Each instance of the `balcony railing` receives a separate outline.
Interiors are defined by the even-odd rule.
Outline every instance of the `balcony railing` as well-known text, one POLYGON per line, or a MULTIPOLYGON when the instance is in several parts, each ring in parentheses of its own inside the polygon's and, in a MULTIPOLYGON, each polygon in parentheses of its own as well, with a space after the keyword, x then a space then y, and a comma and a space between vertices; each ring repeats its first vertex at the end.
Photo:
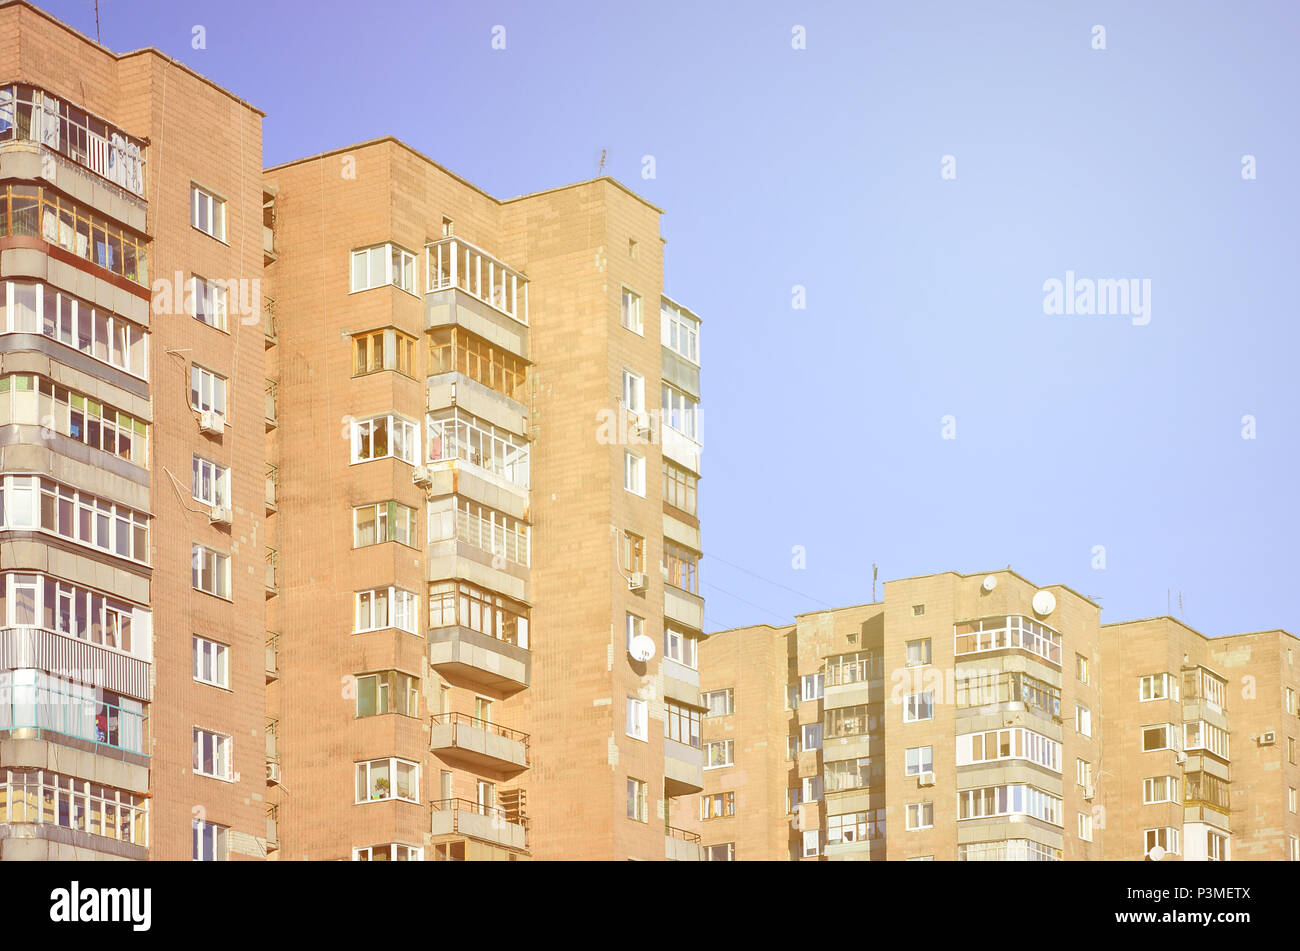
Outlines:
POLYGON ((676 838, 691 843, 698 844, 701 840, 701 835, 697 833, 666 825, 665 828, 665 835, 671 838, 676 838))
POLYGON ((484 805, 475 801, 461 798, 434 800, 431 804, 431 826, 437 834, 449 833, 466 835, 502 844, 513 844, 526 848, 529 825, 527 817, 501 807, 484 805), (449 816, 449 822, 438 823, 440 816, 449 816))
POLYGON ((267 595, 271 596, 278 593, 278 550, 268 548, 266 551, 266 573, 265 582, 267 595))
POLYGON ((495 521, 495 512, 492 519, 468 513, 458 508, 455 519, 458 540, 523 567, 529 567, 529 537, 526 525, 523 530, 512 529, 495 521))
POLYGON ((267 683, 279 678, 278 660, 279 633, 268 633, 266 640, 265 670, 267 683))
POLYGON ((26 140, 38 143, 139 197, 144 197, 145 177, 145 160, 143 144, 112 125, 35 87, 23 85, 0 86, 0 141, 26 140))
POLYGON ((492 735, 523 744, 526 762, 527 764, 530 739, 529 734, 501 726, 479 718, 462 713, 434 714, 431 719, 431 726, 436 727, 442 725, 464 725, 476 728, 492 735))
POLYGON ((265 379, 265 422, 267 430, 274 428, 278 423, 277 414, 277 396, 278 384, 275 380, 265 379))
POLYGON ((474 465, 522 489, 529 487, 529 443, 520 436, 481 420, 456 408, 426 416, 426 457, 432 465, 452 458, 474 465))
POLYGON ((36 238, 60 247, 72 254, 112 273, 148 288, 148 238, 104 218, 94 211, 49 188, 15 183, 0 185, 0 237, 25 237, 36 238))
POLYGON ((276 326, 276 299, 271 297, 265 297, 263 309, 263 324, 265 343, 267 347, 274 345, 277 341, 276 326))
POLYGON ((277 494, 279 477, 278 467, 267 462, 265 472, 265 510, 269 514, 277 510, 277 494))
POLYGON ((94 697, 93 688, 86 687, 84 693, 66 691, 44 684, 6 685, 0 686, 0 731, 33 730, 52 733, 83 740, 112 749, 148 756, 148 716, 139 704, 129 700, 124 703, 94 697))
POLYGON ((426 285, 429 292, 452 288, 458 288, 523 324, 528 325, 528 282, 526 277, 475 246, 459 238, 449 237, 426 245, 426 285))

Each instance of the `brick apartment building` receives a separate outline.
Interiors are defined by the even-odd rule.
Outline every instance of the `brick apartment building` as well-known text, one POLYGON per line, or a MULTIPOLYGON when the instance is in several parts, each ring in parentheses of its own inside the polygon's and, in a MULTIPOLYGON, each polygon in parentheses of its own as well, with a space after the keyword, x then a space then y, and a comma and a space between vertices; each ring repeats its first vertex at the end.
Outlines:
POLYGON ((985 575, 940 574, 887 582, 881 602, 801 615, 788 627, 757 626, 713 633, 701 650, 706 787, 698 802, 707 860, 1204 860, 1300 858, 1296 752, 1299 641, 1282 630, 1209 638, 1169 617, 1101 626, 1097 604, 1063 586, 1037 587, 1008 569, 985 575))

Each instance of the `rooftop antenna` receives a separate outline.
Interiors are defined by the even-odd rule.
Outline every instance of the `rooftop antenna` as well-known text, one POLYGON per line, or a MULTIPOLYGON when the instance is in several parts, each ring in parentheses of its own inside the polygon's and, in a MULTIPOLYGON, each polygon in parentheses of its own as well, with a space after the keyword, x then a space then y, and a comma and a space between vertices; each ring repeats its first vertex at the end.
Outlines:
POLYGON ((596 176, 599 177, 603 174, 603 170, 606 162, 606 150, 602 148, 596 176))
POLYGON ((878 575, 878 568, 875 562, 872 566, 873 570, 873 581, 872 602, 876 602, 876 583, 878 575))
POLYGON ((96 21, 96 42, 102 45, 100 33, 99 2, 99 0, 94 0, 95 15, 96 21))
POLYGON ((1183 596, 1180 590, 1179 599, 1179 615, 1181 620, 1185 620, 1185 616, 1183 606, 1183 596))

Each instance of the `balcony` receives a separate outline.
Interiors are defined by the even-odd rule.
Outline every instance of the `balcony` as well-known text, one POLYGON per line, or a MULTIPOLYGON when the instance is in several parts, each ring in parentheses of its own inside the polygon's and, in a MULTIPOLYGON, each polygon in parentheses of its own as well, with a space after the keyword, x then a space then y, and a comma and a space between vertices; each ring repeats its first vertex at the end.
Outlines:
POLYGON ((278 343, 278 339, 276 331, 276 298, 266 297, 264 301, 263 311, 264 347, 268 349, 278 343))
POLYGON ((461 626, 428 629, 430 665, 450 681, 467 683, 510 694, 516 693, 530 685, 531 655, 529 650, 504 640, 461 626))
POLYGON ((431 722, 430 750, 440 755, 446 761, 463 763, 469 768, 486 769, 515 774, 529 767, 529 734, 505 728, 465 714, 453 713, 433 715, 431 722))
POLYGON ((278 837, 278 805, 272 804, 267 806, 266 835, 266 849, 268 853, 278 850, 280 845, 278 837))
POLYGON ((672 461, 694 473, 700 474, 700 457, 702 450, 701 443, 668 425, 661 424, 659 428, 661 437, 663 455, 672 461))
POLYGON ((273 597, 278 594, 278 551, 268 548, 266 552, 266 566, 265 585, 267 598, 273 597))
POLYGON ((268 432, 275 428, 278 424, 277 413, 277 393, 278 385, 276 381, 268 379, 265 382, 265 427, 268 432))
POLYGON ((481 805, 471 800, 461 799, 444 799, 432 802, 431 833, 433 837, 461 835, 491 844, 522 851, 527 849, 528 818, 498 807, 481 805))
POLYGON ((664 584, 664 613, 667 619, 696 631, 703 631, 703 598, 670 584, 664 584))
POLYGON ((428 293, 455 288, 461 290, 524 325, 528 326, 528 281, 526 277, 480 249, 459 238, 449 237, 426 245, 426 285, 428 293))
POLYGON ((267 716, 265 730, 265 745, 266 777, 267 785, 273 785, 279 782, 280 760, 278 750, 278 719, 267 716))
POLYGON ((666 859, 672 861, 701 861, 701 836, 696 833, 670 826, 665 826, 666 859))
POLYGON ((275 513, 278 509, 277 495, 279 476, 277 467, 269 463, 266 465, 265 484, 265 512, 269 515, 275 513))
POLYGON ((150 748, 148 715, 141 703, 124 698, 113 700, 102 697, 103 691, 89 686, 60 681, 42 672, 15 671, 15 679, 20 673, 37 674, 36 682, 15 683, 0 693, 0 733, 7 733, 15 739, 42 739, 59 744, 65 737, 75 741, 72 745, 84 748, 97 755, 134 762, 144 762, 150 748))
POLYGON ((275 220, 275 200, 279 190, 275 186, 265 185, 263 189, 263 240, 264 266, 268 266, 276 261, 278 255, 276 247, 274 228, 275 220))
POLYGON ((703 755, 702 750, 665 737, 664 794, 669 798, 696 793, 703 791, 703 755))
POLYGON ((265 667, 265 683, 270 683, 279 679, 280 674, 278 666, 278 648, 280 635, 276 633, 268 633, 266 641, 265 667))

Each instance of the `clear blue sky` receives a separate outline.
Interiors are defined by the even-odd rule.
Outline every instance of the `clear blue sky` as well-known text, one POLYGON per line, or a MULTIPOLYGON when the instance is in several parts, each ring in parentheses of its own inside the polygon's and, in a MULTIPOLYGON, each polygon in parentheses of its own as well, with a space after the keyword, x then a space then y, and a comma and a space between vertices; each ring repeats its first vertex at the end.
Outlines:
MULTIPOLYGON (((1293 3, 1100 2, 682 3, 210 2, 101 1, 103 43, 120 51, 155 45, 264 109, 266 165, 391 133, 501 198, 591 177, 604 147, 610 173, 665 209, 666 291, 704 316, 704 585, 710 629, 786 619, 795 612, 870 600, 873 560, 884 578, 1011 566, 1037 583, 1063 583, 1102 600, 1104 621, 1166 613, 1166 589, 1182 593, 1186 622, 1211 635, 1281 626, 1300 634, 1294 550, 1297 537, 1297 190, 1298 5, 1293 3), (1044 281, 1078 277, 1150 279, 1151 321, 1043 314, 1044 281), (807 309, 791 309, 794 284, 806 286, 807 309), (940 178, 943 155, 956 157, 956 180, 940 178), (1257 179, 1242 180, 1244 154, 1256 156, 1257 179), (207 49, 191 49, 193 25, 205 26, 207 49), (506 50, 490 48, 495 24, 506 27, 506 50), (806 27, 806 50, 791 49, 793 26, 806 27), (1106 27, 1106 50, 1092 49, 1092 26, 1106 27), (641 156, 655 156, 656 178, 643 181, 641 156), (1257 439, 1241 438, 1244 415, 1256 417, 1257 439), (940 438, 946 415, 956 417, 956 439, 940 438), (805 546, 806 569, 792 568, 792 547, 805 546), (1106 569, 1092 567, 1095 545, 1105 546, 1106 569)), ((92 0, 46 0, 43 7, 94 36, 92 0)))

